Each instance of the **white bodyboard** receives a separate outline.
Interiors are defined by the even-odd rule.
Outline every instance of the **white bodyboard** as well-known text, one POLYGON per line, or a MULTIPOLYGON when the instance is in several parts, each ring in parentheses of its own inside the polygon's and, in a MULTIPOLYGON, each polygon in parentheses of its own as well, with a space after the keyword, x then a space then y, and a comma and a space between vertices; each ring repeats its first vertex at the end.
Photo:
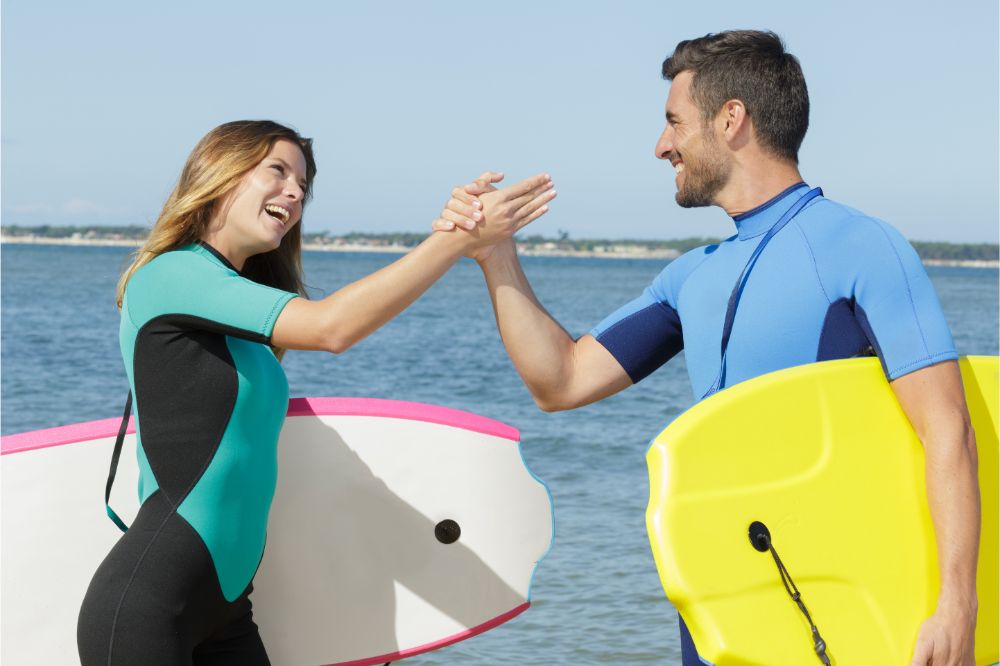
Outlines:
MULTIPOLYGON (((536 566, 550 546, 553 530, 551 500, 546 487, 523 464, 516 429, 479 416, 440 407, 384 400, 314 398, 292 400, 279 443, 278 484, 270 515, 266 550, 254 582, 254 615, 272 662, 283 666, 364 665, 395 661, 473 636, 513 618, 530 606, 530 584, 536 566)), ((91 576, 121 534, 100 506, 119 420, 111 419, 2 438, 2 604, 0 661, 19 664, 75 663, 77 614, 91 576)), ((138 510, 134 434, 127 435, 111 503, 127 524, 138 510)))

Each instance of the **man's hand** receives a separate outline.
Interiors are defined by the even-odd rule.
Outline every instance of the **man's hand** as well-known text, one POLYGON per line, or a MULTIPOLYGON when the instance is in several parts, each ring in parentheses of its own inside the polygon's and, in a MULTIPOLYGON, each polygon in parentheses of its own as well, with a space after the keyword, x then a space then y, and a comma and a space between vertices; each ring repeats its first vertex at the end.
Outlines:
POLYGON ((975 666, 974 653, 974 639, 977 608, 945 603, 944 607, 939 601, 937 612, 921 625, 910 666, 975 666))
POLYGON ((451 231, 457 228, 463 229, 474 238, 465 254, 480 262, 487 258, 498 243, 509 241, 516 232, 548 211, 548 204, 556 195, 550 178, 546 173, 534 176, 512 186, 498 190, 493 184, 503 179, 503 173, 485 172, 472 183, 454 188, 451 197, 440 217, 432 223, 433 231, 451 231))

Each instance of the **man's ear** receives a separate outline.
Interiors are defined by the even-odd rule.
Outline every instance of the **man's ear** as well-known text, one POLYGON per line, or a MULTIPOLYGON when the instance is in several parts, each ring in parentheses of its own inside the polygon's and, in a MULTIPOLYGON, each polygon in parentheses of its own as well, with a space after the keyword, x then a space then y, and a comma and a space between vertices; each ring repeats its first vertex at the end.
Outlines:
POLYGON ((744 102, 738 99, 731 99, 724 103, 716 117, 716 127, 726 142, 730 144, 745 144, 750 137, 751 124, 744 102))

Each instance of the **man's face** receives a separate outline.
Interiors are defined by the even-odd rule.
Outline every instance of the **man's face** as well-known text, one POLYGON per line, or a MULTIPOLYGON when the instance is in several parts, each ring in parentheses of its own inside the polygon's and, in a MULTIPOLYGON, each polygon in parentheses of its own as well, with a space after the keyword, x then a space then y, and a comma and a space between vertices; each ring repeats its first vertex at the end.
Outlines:
POLYGON ((703 123, 700 111, 695 104, 690 93, 693 74, 685 70, 673 79, 666 105, 666 126, 655 147, 655 153, 658 159, 669 160, 676 170, 677 204, 687 208, 714 205, 716 196, 728 181, 731 169, 730 164, 712 123, 703 123))

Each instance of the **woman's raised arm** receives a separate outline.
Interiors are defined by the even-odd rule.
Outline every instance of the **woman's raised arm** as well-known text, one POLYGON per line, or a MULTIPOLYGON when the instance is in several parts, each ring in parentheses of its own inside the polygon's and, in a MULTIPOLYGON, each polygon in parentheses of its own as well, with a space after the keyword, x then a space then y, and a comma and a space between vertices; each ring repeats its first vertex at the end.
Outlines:
POLYGON ((408 254, 376 272, 353 283, 318 301, 295 298, 284 307, 274 326, 271 342, 274 346, 287 349, 324 350, 336 353, 343 352, 382 326, 415 301, 462 256, 510 237, 519 229, 546 212, 546 204, 552 197, 552 183, 548 174, 540 174, 493 193, 495 210, 486 221, 480 220, 476 229, 460 234, 434 233, 408 254))

